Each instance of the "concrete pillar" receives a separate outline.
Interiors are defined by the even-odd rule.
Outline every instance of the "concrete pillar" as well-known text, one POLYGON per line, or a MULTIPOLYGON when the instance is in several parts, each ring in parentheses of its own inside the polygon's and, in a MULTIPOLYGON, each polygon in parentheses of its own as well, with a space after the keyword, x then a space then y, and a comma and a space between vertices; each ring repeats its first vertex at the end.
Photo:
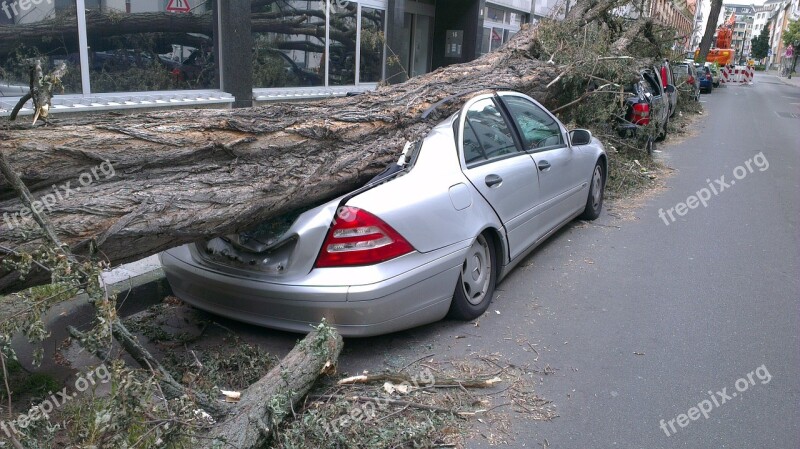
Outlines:
POLYGON ((217 63, 220 89, 235 96, 233 108, 252 107, 253 71, 253 47, 254 43, 251 29, 251 0, 215 0, 213 4, 214 12, 213 34, 216 43, 214 52, 217 63))

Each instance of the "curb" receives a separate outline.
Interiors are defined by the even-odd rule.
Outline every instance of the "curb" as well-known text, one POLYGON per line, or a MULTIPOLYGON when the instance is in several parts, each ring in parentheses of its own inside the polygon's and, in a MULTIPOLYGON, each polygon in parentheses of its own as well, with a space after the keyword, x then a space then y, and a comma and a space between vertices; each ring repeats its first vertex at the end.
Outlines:
MULTIPOLYGON (((72 354, 67 357, 72 367, 56 364, 54 356, 58 347, 69 335, 66 328, 71 325, 83 331, 91 327, 94 316, 94 308, 88 301, 88 296, 84 293, 54 306, 44 315, 43 320, 50 335, 42 342, 32 346, 22 334, 15 335, 11 342, 12 348, 16 351, 19 361, 25 370, 32 372, 43 372, 51 375, 60 381, 64 381, 74 373, 73 369, 98 363, 94 357, 82 351, 78 354, 72 354), (35 368, 32 364, 32 352, 38 347, 44 348, 44 355, 41 366, 35 368)), ((108 286, 109 293, 117 295, 117 308, 119 316, 123 318, 139 312, 161 301, 164 297, 173 294, 162 268, 159 268, 108 286)))

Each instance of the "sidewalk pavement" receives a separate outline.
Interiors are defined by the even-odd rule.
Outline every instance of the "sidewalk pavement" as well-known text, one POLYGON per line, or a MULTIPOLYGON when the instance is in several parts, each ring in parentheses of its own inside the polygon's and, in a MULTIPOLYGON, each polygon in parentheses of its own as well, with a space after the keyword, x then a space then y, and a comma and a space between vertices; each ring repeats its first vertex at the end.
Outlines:
POLYGON ((779 72, 774 70, 762 72, 755 72, 757 79, 761 76, 768 76, 773 77, 778 80, 785 84, 792 85, 796 87, 800 87, 800 73, 793 73, 791 80, 787 77, 783 77, 779 76, 779 72))

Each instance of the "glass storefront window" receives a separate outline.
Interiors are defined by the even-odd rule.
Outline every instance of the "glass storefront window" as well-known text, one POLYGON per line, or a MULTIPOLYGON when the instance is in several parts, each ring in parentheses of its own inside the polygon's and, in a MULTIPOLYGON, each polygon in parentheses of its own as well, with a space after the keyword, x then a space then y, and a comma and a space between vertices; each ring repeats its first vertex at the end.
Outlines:
POLYGON ((351 85, 355 84, 355 66, 357 22, 356 18, 358 5, 354 2, 347 2, 342 4, 334 1, 330 3, 329 32, 329 86, 351 85))
POLYGON ((362 7, 361 16, 361 24, 359 82, 372 83, 379 82, 383 77, 385 38, 385 11, 366 7, 362 7))
POLYGON ((254 87, 258 88, 281 87, 315 86, 324 86, 325 24, 325 1, 291 0, 278 0, 254 10, 251 16, 255 48, 253 65, 254 87))
POLYGON ((495 51, 501 47, 503 43, 503 35, 504 31, 502 28, 494 27, 491 33, 491 51, 495 51))
POLYGON ((500 9, 492 7, 487 7, 487 11, 486 18, 487 19, 497 22, 503 22, 504 18, 504 11, 500 9))
POLYGON ((191 12, 170 13, 182 16, 180 20, 169 20, 170 16, 159 16, 151 13, 165 13, 166 2, 147 1, 127 2, 123 0, 86 0, 87 27, 90 85, 93 93, 197 89, 218 89, 211 25, 211 0, 199 0, 191 3, 191 12), (195 16, 199 20, 186 20, 187 15, 195 16), (207 15, 209 20, 200 20, 207 15))
POLYGON ((45 75, 65 63, 68 69, 62 79, 63 93, 81 93, 81 79, 76 8, 75 0, 57 2, 7 2, 6 8, 0 9, 0 74, 0 97, 19 97, 28 93, 30 82, 30 67, 39 60, 45 75))

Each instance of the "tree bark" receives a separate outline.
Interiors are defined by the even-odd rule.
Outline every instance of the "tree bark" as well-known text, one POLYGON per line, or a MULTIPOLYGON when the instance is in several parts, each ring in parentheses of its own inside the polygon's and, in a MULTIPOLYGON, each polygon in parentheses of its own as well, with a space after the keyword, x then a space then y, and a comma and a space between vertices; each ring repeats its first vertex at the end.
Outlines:
POLYGON ((273 434, 276 427, 291 414, 297 404, 309 391, 320 374, 332 370, 341 351, 343 344, 342 338, 331 328, 310 332, 283 360, 266 375, 242 392, 241 399, 235 407, 228 418, 214 426, 199 447, 206 448, 219 447, 218 443, 223 441, 223 447, 233 447, 239 449, 251 449, 264 447, 273 434))
MULTIPOLYGON (((156 112, 123 117, 108 114, 68 120, 33 129, 19 125, 0 125, 0 148, 36 198, 49 203, 45 210, 62 239, 77 253, 84 252, 92 240, 99 241, 99 250, 114 263, 130 261, 200 238, 244 230, 273 217, 328 200, 362 185, 397 157, 405 142, 425 135, 441 119, 457 111, 464 98, 443 104, 431 118, 421 119, 420 113, 439 100, 484 86, 504 86, 522 91, 547 104, 554 91, 546 86, 559 74, 562 68, 535 60, 528 52, 536 32, 527 28, 501 49, 467 64, 450 66, 413 79, 401 85, 383 87, 355 97, 332 99, 309 104, 287 103, 247 109, 156 112)), ((16 249, 20 244, 36 242, 28 232, 36 228, 32 221, 19 219, 22 206, 5 180, 0 180, 0 246, 16 249)), ((14 284, 14 277, 0 271, 0 291, 14 284)))
POLYGON ((696 59, 699 61, 705 61, 712 44, 713 37, 717 27, 717 23, 720 12, 722 8, 722 0, 711 0, 711 7, 705 31, 700 43, 699 50, 699 54, 696 59))

